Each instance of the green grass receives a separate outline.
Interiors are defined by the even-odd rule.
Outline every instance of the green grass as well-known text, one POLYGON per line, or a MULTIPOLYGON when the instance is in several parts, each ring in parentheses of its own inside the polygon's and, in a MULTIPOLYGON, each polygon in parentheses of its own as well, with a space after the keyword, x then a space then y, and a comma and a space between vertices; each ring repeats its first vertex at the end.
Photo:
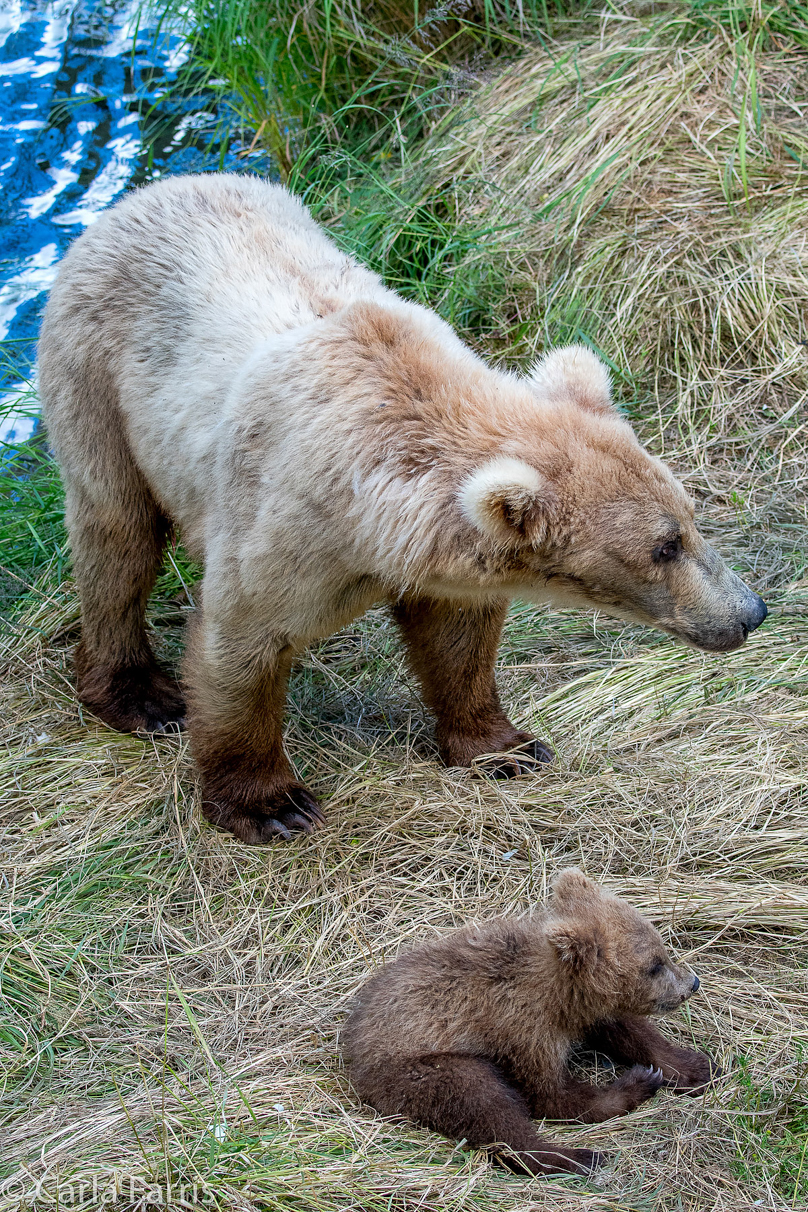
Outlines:
POLYGON ((740 1179, 752 1186, 768 1180, 792 1208, 802 1206, 808 1198, 808 1063, 801 1054, 798 1058, 800 1063, 793 1087, 784 1100, 782 1094, 769 1084, 758 1085, 749 1077, 747 1058, 737 1058, 738 1072, 738 1100, 740 1112, 735 1122, 737 1153, 734 1169, 740 1179))
POLYGON ((451 189, 418 197, 417 149, 419 142, 473 85, 481 62, 506 62, 522 51, 532 35, 543 38, 574 15, 578 18, 594 9, 587 3, 494 0, 438 7, 398 0, 386 0, 359 8, 347 2, 315 4, 304 10, 287 0, 270 8, 256 0, 218 1, 166 9, 164 21, 192 31, 193 55, 178 84, 179 89, 211 88, 252 137, 262 141, 273 156, 278 173, 322 217, 339 217, 334 236, 408 296, 437 307, 445 317, 471 332, 486 313, 487 294, 496 289, 486 265, 466 270, 462 281, 455 281, 455 270, 491 233, 486 225, 469 223, 459 215, 451 189))
POLYGON ((795 0, 714 0, 691 0, 687 7, 687 21, 696 28, 721 29, 745 40, 749 45, 769 46, 780 41, 808 49, 808 5, 795 0))
MULTIPOLYGON (((85 718, 74 703, 69 662, 79 614, 61 516, 61 488, 44 436, 5 452, 0 467, 3 872, 0 1044, 5 1072, 0 1212, 40 1204, 120 1183, 119 1207, 135 1209, 151 1184, 198 1185, 203 1206, 315 1212, 483 1209, 603 1212, 800 1207, 808 1196, 806 1067, 808 648, 805 341, 808 121, 804 5, 707 2, 450 6, 440 21, 416 4, 193 2, 186 10, 195 50, 180 88, 206 87, 231 101, 248 147, 255 136, 337 239, 409 297, 438 308, 486 357, 519 367, 552 342, 587 340, 612 364, 620 402, 647 443, 674 465, 698 500, 701 528, 770 602, 773 617, 745 648, 727 658, 705 659, 653 633, 586 615, 513 606, 500 657, 502 695, 514 718, 552 740, 560 761, 541 776, 493 786, 436 766, 429 726, 384 613, 375 612, 313 649, 293 675, 286 743, 296 767, 324 799, 331 824, 317 837, 256 852, 202 825, 185 742, 121 737, 85 718), (705 1103, 662 1097, 641 1113, 596 1128, 554 1129, 615 1159, 598 1185, 524 1182, 494 1173, 482 1158, 414 1128, 380 1122, 354 1099, 336 1060, 336 1035, 346 1003, 373 961, 465 918, 535 905, 554 869, 579 862, 650 913, 703 977, 703 996, 665 1030, 697 1041, 721 1059, 729 1075, 705 1103)), ((176 547, 150 607, 161 658, 176 664, 184 645, 180 621, 200 573, 176 547)))
MULTIPOLYGON (((66 566, 66 538, 63 521, 63 496, 57 470, 48 451, 43 433, 30 441, 11 445, 0 443, 0 618, 17 602, 30 592, 31 583, 49 569, 56 584, 64 577, 66 566)), ((29 382, 0 411, 0 422, 13 412, 25 415, 37 415, 38 403, 33 386, 29 382)))
POLYGON ((192 0, 191 5, 166 5, 163 21, 191 35, 193 54, 179 87, 211 85, 233 105, 247 127, 261 132, 276 155, 280 171, 288 177, 304 155, 309 170, 316 165, 310 149, 321 153, 329 145, 351 154, 385 159, 394 147, 430 124, 435 108, 449 105, 475 57, 515 54, 529 37, 550 34, 561 21, 593 11, 592 4, 565 0, 548 2, 496 0, 435 6, 412 0, 381 0, 360 6, 344 0, 300 6, 285 0, 268 7, 257 0, 192 0))

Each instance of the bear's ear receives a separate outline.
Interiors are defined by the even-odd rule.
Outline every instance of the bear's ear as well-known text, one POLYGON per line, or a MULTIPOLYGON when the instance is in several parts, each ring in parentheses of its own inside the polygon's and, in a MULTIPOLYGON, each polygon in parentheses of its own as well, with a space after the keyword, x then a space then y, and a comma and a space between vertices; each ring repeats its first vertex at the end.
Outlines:
POLYGON ((462 510, 467 519, 479 530, 490 537, 505 543, 525 541, 538 546, 546 536, 550 513, 556 500, 553 489, 535 468, 520 459, 501 456, 482 465, 469 475, 460 488, 459 497, 462 510))
POLYGON ((604 957, 605 951, 603 940, 597 926, 587 921, 577 922, 569 920, 561 920, 549 928, 547 936, 560 961, 572 971, 578 973, 594 971, 604 957))
POLYGON ((606 413, 615 412, 611 392, 611 380, 607 367, 588 347, 578 344, 558 348, 548 351, 532 368, 529 375, 530 382, 549 402, 566 403, 571 402, 588 411, 606 413))
POLYGON ((552 883, 552 905, 559 909, 574 908, 602 895, 602 890, 599 885, 590 879, 579 868, 567 868, 558 873, 552 883))

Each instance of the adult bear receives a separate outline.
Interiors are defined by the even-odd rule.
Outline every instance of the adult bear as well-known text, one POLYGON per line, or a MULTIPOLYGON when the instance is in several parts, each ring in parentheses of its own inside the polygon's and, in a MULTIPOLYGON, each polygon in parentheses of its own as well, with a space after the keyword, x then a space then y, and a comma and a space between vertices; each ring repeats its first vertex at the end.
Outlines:
POLYGON ((524 378, 488 367, 432 311, 404 301, 337 247, 286 189, 239 175, 174 177, 131 193, 90 227, 69 250, 50 295, 38 350, 44 414, 66 487, 66 516, 84 623, 75 661, 79 699, 118 730, 160 730, 183 723, 184 695, 156 664, 145 630, 145 606, 174 524, 191 553, 206 564, 201 609, 192 629, 184 671, 191 745, 203 777, 203 810, 208 818, 250 844, 312 828, 323 819, 312 794, 294 779, 281 742, 287 672, 296 653, 382 601, 389 601, 434 716, 442 758, 450 765, 468 765, 478 755, 502 753, 498 773, 516 773, 529 761, 550 759, 549 750, 510 723, 499 704, 494 677, 495 656, 509 598, 593 607, 662 629, 706 650, 737 648, 766 615, 766 605, 735 576, 696 532, 690 499, 665 466, 646 452, 611 404, 608 374, 598 358, 580 345, 552 351, 524 378))

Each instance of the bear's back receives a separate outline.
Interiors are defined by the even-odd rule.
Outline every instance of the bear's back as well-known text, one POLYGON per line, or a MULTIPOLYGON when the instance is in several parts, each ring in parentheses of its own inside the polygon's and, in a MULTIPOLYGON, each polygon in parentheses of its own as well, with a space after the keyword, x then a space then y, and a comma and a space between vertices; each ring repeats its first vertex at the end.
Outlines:
POLYGON ((229 173, 168 178, 132 192, 108 211, 77 240, 64 259, 47 304, 39 344, 40 382, 44 416, 64 471, 86 480, 82 469, 93 461, 92 451, 113 432, 125 432, 131 455, 172 518, 187 530, 201 533, 226 406, 245 364, 267 344, 359 299, 388 295, 377 276, 352 262, 312 220, 306 208, 283 187, 229 173))
POLYGON ((545 1030, 541 1023, 543 915, 526 920, 502 919, 467 927, 406 953, 380 970, 361 990, 342 1032, 342 1046, 353 1068, 384 1064, 384 1057, 446 1051, 489 1055, 503 1048, 508 1052, 510 1034, 545 1030), (525 993, 529 1002, 521 1004, 525 993))
POLYGON ((230 365, 262 339, 304 324, 362 297, 372 297, 384 290, 378 277, 347 258, 312 219, 305 207, 283 187, 229 173, 169 178, 133 192, 108 211, 76 241, 64 259, 48 305, 42 336, 46 346, 57 328, 69 328, 72 346, 84 331, 101 341, 106 351, 148 366, 158 374, 185 356, 215 356, 218 347, 230 365))

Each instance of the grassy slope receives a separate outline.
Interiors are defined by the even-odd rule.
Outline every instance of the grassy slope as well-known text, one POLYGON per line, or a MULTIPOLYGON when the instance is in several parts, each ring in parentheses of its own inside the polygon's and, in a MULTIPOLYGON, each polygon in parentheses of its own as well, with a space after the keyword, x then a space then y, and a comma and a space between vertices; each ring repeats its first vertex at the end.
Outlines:
MULTIPOLYGON (((540 777, 497 786, 434 765, 428 725, 384 616, 376 612, 313 651, 293 678, 288 743, 297 768, 324 796, 331 826, 315 839, 253 852, 200 825, 185 743, 122 738, 83 719, 70 691, 69 654, 79 610, 67 578, 55 472, 41 444, 15 453, 25 477, 2 475, 4 758, 0 758, 7 895, 1 1038, 7 1068, 1 1209, 35 1187, 125 1174, 123 1206, 137 1203, 149 1181, 198 1181, 223 1207, 596 1209, 798 1207, 808 1194, 806 823, 805 431, 806 357, 805 75, 803 6, 713 3, 614 6, 604 14, 561 5, 522 30, 505 4, 483 5, 415 32, 406 6, 363 6, 368 38, 348 5, 310 6, 304 32, 281 3, 277 29, 254 17, 264 6, 231 0, 208 9, 217 19, 195 62, 239 89, 244 121, 276 150, 281 168, 338 235, 410 295, 436 305, 487 355, 519 363, 554 340, 588 339, 614 364, 620 400, 651 447, 672 461, 700 502, 702 526, 776 608, 770 623, 737 655, 709 660, 641 630, 583 616, 514 607, 503 647, 501 684, 511 713, 555 742, 559 765, 540 777), (356 1103, 334 1060, 339 1013, 369 965, 406 942, 467 918, 534 903, 556 867, 574 860, 644 905, 701 975, 705 992, 669 1030, 704 1042, 731 1071, 704 1103, 662 1097, 626 1121, 556 1134, 600 1144, 616 1161, 597 1183, 523 1183, 425 1133, 381 1123, 356 1103), (264 88, 272 71, 281 96, 264 88)), ((169 568, 154 602, 155 631, 168 661, 181 652, 179 575, 169 568)))

